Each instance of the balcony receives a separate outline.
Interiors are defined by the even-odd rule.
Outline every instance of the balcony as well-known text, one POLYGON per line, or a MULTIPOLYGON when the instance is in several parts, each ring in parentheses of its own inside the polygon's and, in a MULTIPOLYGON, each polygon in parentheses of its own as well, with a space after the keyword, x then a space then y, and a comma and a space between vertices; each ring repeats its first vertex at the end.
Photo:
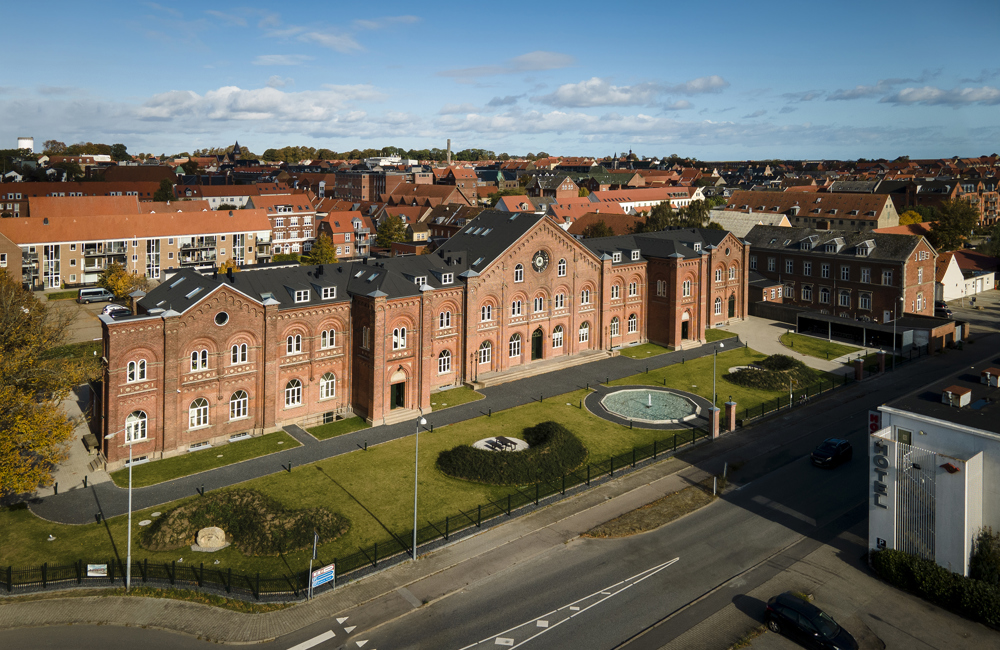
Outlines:
POLYGON ((181 255, 179 258, 179 263, 183 266, 193 266, 214 265, 216 260, 216 256, 214 252, 208 253, 196 253, 188 255, 181 255))
POLYGON ((181 243, 180 250, 184 251, 187 250, 212 249, 216 248, 216 238, 200 238, 195 240, 181 243))
POLYGON ((83 266, 83 273, 100 273, 106 270, 106 266, 102 265, 96 265, 92 266, 83 266))

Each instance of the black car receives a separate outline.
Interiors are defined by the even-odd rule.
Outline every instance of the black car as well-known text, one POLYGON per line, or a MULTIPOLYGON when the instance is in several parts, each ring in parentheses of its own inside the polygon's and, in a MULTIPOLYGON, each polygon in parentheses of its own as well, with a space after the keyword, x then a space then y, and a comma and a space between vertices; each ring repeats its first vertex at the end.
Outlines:
POLYGON ((935 316, 943 318, 953 318, 953 313, 951 309, 947 307, 935 307, 935 316))
POLYGON ((814 465, 821 467, 834 467, 844 462, 851 460, 853 453, 853 449, 849 441, 843 439, 829 438, 822 443, 811 453, 811 460, 814 465))
POLYGON ((806 647, 827 650, 858 650, 859 646, 853 636, 837 624, 834 619, 815 606, 790 592, 786 592, 770 599, 767 604, 765 619, 768 628, 775 633, 781 633, 793 639, 806 647))

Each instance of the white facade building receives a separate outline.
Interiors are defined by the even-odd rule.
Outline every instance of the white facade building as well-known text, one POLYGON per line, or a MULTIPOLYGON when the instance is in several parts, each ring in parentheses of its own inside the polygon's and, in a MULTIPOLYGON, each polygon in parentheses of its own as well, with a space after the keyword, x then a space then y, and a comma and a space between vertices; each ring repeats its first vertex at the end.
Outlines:
POLYGON ((867 490, 869 517, 869 545, 871 549, 890 548, 929 559, 954 572, 968 575, 969 562, 975 538, 983 527, 1000 528, 1000 390, 998 386, 1000 370, 985 361, 958 375, 881 407, 870 414, 868 447, 869 479, 867 490))

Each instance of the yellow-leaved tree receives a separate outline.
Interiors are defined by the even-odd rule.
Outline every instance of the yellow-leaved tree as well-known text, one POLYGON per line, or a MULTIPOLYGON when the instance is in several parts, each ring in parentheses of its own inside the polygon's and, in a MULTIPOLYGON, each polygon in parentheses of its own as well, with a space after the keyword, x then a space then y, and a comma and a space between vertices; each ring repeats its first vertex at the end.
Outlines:
POLYGON ((131 293, 138 289, 145 290, 148 286, 148 282, 145 275, 134 274, 130 273, 122 264, 115 262, 108 266, 107 268, 98 279, 98 285, 107 289, 114 294, 116 298, 121 299, 128 297, 131 293))
POLYGON ((69 396, 74 387, 84 382, 95 370, 93 359, 67 359, 53 355, 53 350, 61 344, 71 317, 59 315, 40 302, 5 273, 0 271, 0 497, 33 492, 37 487, 50 483, 53 466, 65 456, 65 442, 70 440, 77 422, 66 415, 60 405, 61 401, 69 396))
POLYGON ((899 217, 899 225, 905 225, 918 224, 923 222, 923 218, 921 214, 913 210, 909 210, 902 213, 899 217))

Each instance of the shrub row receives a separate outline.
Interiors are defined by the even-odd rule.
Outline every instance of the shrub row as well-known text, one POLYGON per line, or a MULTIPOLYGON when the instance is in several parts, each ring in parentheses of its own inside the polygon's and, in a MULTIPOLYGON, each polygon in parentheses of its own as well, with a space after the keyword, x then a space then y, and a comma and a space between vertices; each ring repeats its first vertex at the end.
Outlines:
POLYGON ((256 491, 245 489, 235 489, 210 494, 178 507, 156 520, 140 534, 140 544, 151 551, 171 550, 194 544, 199 530, 206 527, 219 527, 225 532, 228 540, 245 555, 256 556, 276 555, 282 552, 309 548, 313 541, 313 530, 317 531, 326 544, 349 531, 350 523, 345 517, 322 508, 288 511, 276 500, 256 491))
POLYGON ((723 376, 726 380, 737 385, 753 389, 764 390, 778 390, 789 387, 789 379, 794 380, 799 388, 803 387, 813 382, 814 378, 812 371, 801 362, 786 355, 771 355, 757 363, 758 368, 744 368, 723 376))
POLYGON ((439 470, 452 477, 496 485, 518 485, 557 479, 579 467, 586 460, 587 450, 579 439, 561 424, 549 421, 524 430, 523 439, 530 445, 527 450, 515 452, 478 450, 466 444, 440 452, 437 462, 439 470))
POLYGON ((1000 625, 1000 588, 950 571, 929 560, 907 554, 897 550, 887 549, 872 552, 870 557, 872 569, 883 579, 894 586, 914 593, 934 604, 953 611, 967 618, 993 626, 1000 625))

